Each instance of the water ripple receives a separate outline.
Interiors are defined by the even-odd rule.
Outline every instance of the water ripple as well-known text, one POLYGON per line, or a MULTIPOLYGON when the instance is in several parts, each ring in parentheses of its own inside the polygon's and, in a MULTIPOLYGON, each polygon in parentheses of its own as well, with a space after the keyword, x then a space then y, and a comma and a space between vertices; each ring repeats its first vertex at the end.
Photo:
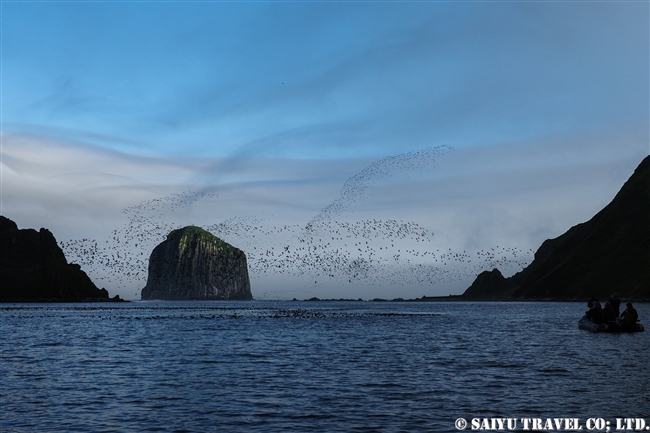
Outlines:
MULTIPOLYGON (((152 302, 116 305, 52 304, 3 305, 1 309, 0 430, 4 432, 59 431, 234 431, 302 432, 427 431, 453 431, 456 417, 632 417, 650 414, 650 332, 630 335, 599 335, 577 330, 577 319, 585 306, 571 303, 315 303, 311 302, 189 303, 152 302)), ((642 318, 650 317, 649 305, 637 306, 642 318)))

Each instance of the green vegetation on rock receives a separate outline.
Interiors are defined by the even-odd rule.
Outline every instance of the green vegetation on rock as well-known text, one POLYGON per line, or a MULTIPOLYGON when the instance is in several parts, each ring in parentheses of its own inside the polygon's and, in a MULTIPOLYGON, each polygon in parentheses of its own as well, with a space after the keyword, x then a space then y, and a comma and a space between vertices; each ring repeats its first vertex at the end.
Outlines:
POLYGON ((206 246, 214 246, 216 251, 222 251, 227 254, 237 251, 241 251, 209 232, 197 226, 188 226, 183 228, 174 230, 169 233, 167 237, 168 242, 178 239, 179 249, 182 255, 193 242, 199 242, 206 246))

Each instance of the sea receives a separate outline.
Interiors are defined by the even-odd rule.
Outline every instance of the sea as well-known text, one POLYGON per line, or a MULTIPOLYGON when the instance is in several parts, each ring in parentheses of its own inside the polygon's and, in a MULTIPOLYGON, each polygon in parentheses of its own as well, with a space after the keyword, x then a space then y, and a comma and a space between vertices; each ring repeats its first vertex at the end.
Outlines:
MULTIPOLYGON (((462 429, 490 431, 567 431, 578 426, 584 431, 617 431, 617 426, 636 428, 642 421, 650 427, 650 331, 631 334, 597 334, 578 329, 578 321, 586 309, 585 303, 525 302, 327 302, 304 301, 176 302, 150 302, 65 304, 0 304, 0 432, 456 432, 462 429), (561 427, 549 429, 548 419, 565 419, 561 427), (500 426, 495 418, 515 420, 516 424, 500 426), (524 425, 524 420, 538 420, 540 424, 524 425)), ((648 329, 650 324, 650 304, 637 304, 638 316, 648 329)))

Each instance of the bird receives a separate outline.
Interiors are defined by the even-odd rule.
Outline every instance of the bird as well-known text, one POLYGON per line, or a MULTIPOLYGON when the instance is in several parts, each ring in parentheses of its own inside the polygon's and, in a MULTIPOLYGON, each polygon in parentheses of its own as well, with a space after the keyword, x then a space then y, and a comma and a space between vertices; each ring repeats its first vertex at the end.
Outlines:
MULTIPOLYGON (((344 182, 339 197, 302 223, 273 225, 258 216, 242 215, 219 220, 217 211, 216 221, 202 226, 205 230, 246 252, 251 278, 279 275, 287 276, 299 281, 311 279, 315 283, 330 281, 339 284, 390 284, 399 286, 421 284, 432 285, 466 279, 498 266, 523 269, 532 259, 534 251, 497 245, 472 252, 465 248, 457 250, 450 248, 441 252, 434 231, 413 220, 341 217, 355 204, 365 200, 376 182, 391 173, 415 169, 435 162, 436 158, 453 150, 447 145, 378 159, 344 182)), ((144 286, 148 275, 148 259, 153 248, 165 239, 169 232, 180 227, 177 215, 199 201, 219 202, 219 193, 188 190, 148 200, 121 209, 127 223, 112 230, 104 242, 86 237, 59 243, 68 259, 85 267, 92 273, 119 287, 144 286)))

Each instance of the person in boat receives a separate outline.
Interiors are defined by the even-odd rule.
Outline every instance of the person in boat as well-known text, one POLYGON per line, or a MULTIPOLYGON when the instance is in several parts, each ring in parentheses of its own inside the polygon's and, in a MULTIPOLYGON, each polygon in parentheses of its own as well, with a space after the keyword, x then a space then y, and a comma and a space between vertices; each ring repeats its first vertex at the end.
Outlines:
POLYGON ((616 315, 616 317, 620 316, 620 305, 621 301, 618 297, 617 293, 613 293, 609 299, 608 301, 614 311, 616 315))
POLYGON ((605 303, 605 307, 602 310, 602 321, 605 323, 610 323, 614 321, 615 321, 618 316, 612 306, 610 302, 609 301, 605 303))
POLYGON ((592 297, 588 303, 589 309, 585 314, 586 318, 590 320, 595 323, 601 323, 602 319, 602 308, 600 303, 596 297, 592 297))
POLYGON ((636 323, 638 319, 638 314, 636 310, 633 306, 632 303, 627 303, 626 306, 628 308, 621 313, 621 317, 623 317, 623 320, 624 324, 628 325, 632 325, 636 323))
POLYGON ((587 305, 589 310, 590 309, 593 307, 594 300, 596 300, 596 299, 593 295, 588 302, 587 305))

